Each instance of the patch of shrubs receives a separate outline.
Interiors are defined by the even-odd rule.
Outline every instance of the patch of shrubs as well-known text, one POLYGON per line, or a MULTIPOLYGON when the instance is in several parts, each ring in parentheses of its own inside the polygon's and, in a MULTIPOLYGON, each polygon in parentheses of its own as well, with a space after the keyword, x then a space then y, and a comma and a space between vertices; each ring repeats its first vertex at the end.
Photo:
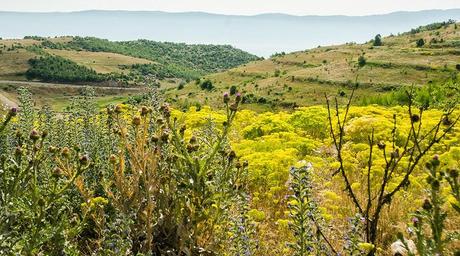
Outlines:
POLYGON ((28 80, 36 79, 47 82, 101 82, 107 79, 105 76, 97 73, 97 72, 84 66, 79 65, 76 63, 67 59, 57 56, 53 56, 43 56, 38 58, 30 59, 29 62, 30 68, 26 71, 26 76, 28 80))

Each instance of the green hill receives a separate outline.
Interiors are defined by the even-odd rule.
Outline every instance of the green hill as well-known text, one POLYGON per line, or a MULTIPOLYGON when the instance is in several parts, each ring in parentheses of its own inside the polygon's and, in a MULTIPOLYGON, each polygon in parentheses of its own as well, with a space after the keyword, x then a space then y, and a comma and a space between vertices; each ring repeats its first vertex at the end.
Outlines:
POLYGON ((422 88, 442 86, 447 83, 455 84, 459 76, 460 62, 460 25, 450 21, 420 27, 403 34, 381 38, 382 46, 374 46, 374 39, 365 44, 350 43, 341 45, 321 47, 289 54, 282 53, 276 54, 269 59, 256 61, 222 72, 205 76, 199 81, 194 81, 180 88, 165 88, 165 93, 172 102, 185 108, 190 105, 202 104, 219 105, 222 93, 229 90, 243 92, 246 108, 259 109, 281 109, 322 103, 325 93, 345 96, 351 88, 358 84, 357 100, 364 104, 376 103, 386 105, 397 104, 397 95, 400 88, 413 85, 422 88), (201 86, 205 82, 213 86, 201 86))
POLYGON ((70 37, 46 38, 32 36, 19 40, 0 40, 0 79, 20 80, 26 78, 44 81, 71 82, 99 82, 103 80, 114 80, 126 84, 135 84, 143 81, 146 76, 161 80, 169 78, 182 79, 188 81, 213 72, 218 72, 244 64, 258 59, 258 57, 227 45, 192 45, 144 40, 117 42, 112 42, 107 40, 89 37, 70 37), (45 66, 51 66, 52 71, 42 68, 38 71, 36 67, 40 62, 45 66), (59 73, 69 74, 68 79, 64 74, 57 77, 49 77, 59 73), (24 76, 28 70, 29 76, 24 76), (81 78, 76 74, 82 73, 81 78), (95 72, 98 74, 88 75, 95 72), (45 72, 41 76, 40 72, 45 72))

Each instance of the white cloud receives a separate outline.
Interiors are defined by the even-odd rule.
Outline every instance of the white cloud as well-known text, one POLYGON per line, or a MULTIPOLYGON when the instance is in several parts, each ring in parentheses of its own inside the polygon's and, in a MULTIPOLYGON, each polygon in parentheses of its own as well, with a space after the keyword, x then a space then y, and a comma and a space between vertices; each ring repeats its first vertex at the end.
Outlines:
POLYGON ((96 9, 115 10, 156 10, 177 12, 188 11, 200 11, 216 13, 233 14, 254 14, 271 12, 286 13, 300 15, 329 15, 333 14, 350 15, 357 15, 378 14, 404 10, 411 11, 430 9, 439 9, 460 8, 460 0, 128 0, 19 0, 0 0, 0 10, 19 11, 70 11, 96 9))

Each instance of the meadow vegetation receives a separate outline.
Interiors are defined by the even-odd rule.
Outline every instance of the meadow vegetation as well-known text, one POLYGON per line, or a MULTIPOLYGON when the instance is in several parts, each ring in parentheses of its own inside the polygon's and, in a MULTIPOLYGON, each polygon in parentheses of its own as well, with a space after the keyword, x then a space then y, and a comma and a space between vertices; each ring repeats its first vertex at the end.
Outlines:
POLYGON ((169 88, 162 88, 172 104, 187 107, 199 104, 219 106, 218 97, 232 86, 236 87, 238 91, 247 96, 252 105, 247 106, 251 109, 261 111, 273 111, 293 109, 298 106, 308 106, 322 104, 324 93, 339 96, 345 100, 357 83, 359 85, 354 97, 363 104, 373 103, 368 98, 383 98, 373 102, 377 103, 392 94, 397 94, 412 86, 422 87, 432 84, 436 86, 440 86, 459 79, 459 71, 456 66, 460 64, 458 45, 460 41, 460 28, 452 21, 432 24, 415 29, 411 32, 383 37, 378 35, 367 43, 361 44, 351 42, 343 45, 325 46, 297 52, 276 54, 265 60, 254 61, 223 72, 207 75, 201 78, 201 81, 210 80, 214 86, 213 90, 204 90, 194 81, 184 85, 181 90, 169 88), (417 45, 418 40, 425 43, 417 45))
POLYGON ((440 101, 436 107, 426 105, 417 90, 406 91, 406 105, 397 107, 367 106, 352 106, 352 99, 343 107, 330 98, 321 106, 299 108, 293 112, 261 113, 239 109, 245 96, 225 94, 220 99, 224 107, 218 111, 207 107, 192 107, 184 112, 163 103, 159 94, 155 89, 130 104, 120 104, 101 111, 94 103, 90 89, 75 99, 66 113, 55 114, 48 108, 35 109, 29 92, 21 90, 19 111, 15 108, 6 111, 0 126, 0 171, 1 201, 0 252, 6 254, 89 255, 338 255, 390 255, 390 245, 399 239, 404 250, 413 242, 421 255, 451 254, 458 250, 459 194, 460 132, 457 124, 460 114, 453 98, 440 101))

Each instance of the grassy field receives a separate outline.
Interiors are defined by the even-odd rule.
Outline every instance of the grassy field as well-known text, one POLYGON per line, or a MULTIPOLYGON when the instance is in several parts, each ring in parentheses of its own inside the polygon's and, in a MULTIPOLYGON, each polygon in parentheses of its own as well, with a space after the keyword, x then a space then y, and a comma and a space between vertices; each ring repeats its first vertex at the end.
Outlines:
POLYGON ((0 54, 0 79, 5 80, 25 80, 24 74, 29 68, 28 60, 36 56, 35 54, 28 51, 24 49, 19 49, 12 51, 7 51, 3 50, 0 54))
MULTIPOLYGON (((374 46, 370 43, 362 44, 349 43, 344 45, 321 47, 304 51, 278 55, 266 60, 252 62, 222 73, 212 74, 202 78, 211 80, 215 88, 210 91, 203 91, 196 82, 191 82, 182 89, 165 89, 166 94, 176 104, 184 106, 196 104, 205 104, 218 105, 223 92, 228 91, 231 86, 236 86, 238 90, 244 94, 253 96, 253 102, 259 103, 261 109, 272 110, 295 106, 302 106, 313 105, 323 101, 324 93, 345 95, 356 81, 360 84, 357 94, 357 101, 370 97, 382 95, 391 90, 405 86, 422 86, 432 83, 443 83, 452 79, 456 80, 459 76, 456 67, 460 62, 460 52, 458 46, 460 42, 460 28, 454 24, 436 30, 385 37, 382 46, 374 46), (363 67, 358 65, 359 56, 364 56, 366 63, 363 67), (421 47, 417 47, 415 42, 422 38, 426 44, 421 47)), ((249 107, 254 108, 252 103, 249 107)))
MULTIPOLYGON (((0 81, 0 102, 4 105, 11 105, 11 103, 18 104, 18 93, 17 88, 22 87, 27 88, 32 94, 35 103, 40 106, 47 105, 56 111, 64 111, 67 106, 69 106, 73 98, 80 95, 85 86, 40 83, 34 82, 20 82, 22 83, 12 82, 0 81)), ((143 92, 143 88, 93 87, 95 92, 95 101, 98 106, 102 108, 108 105, 125 102, 131 96, 137 95, 143 92)))

